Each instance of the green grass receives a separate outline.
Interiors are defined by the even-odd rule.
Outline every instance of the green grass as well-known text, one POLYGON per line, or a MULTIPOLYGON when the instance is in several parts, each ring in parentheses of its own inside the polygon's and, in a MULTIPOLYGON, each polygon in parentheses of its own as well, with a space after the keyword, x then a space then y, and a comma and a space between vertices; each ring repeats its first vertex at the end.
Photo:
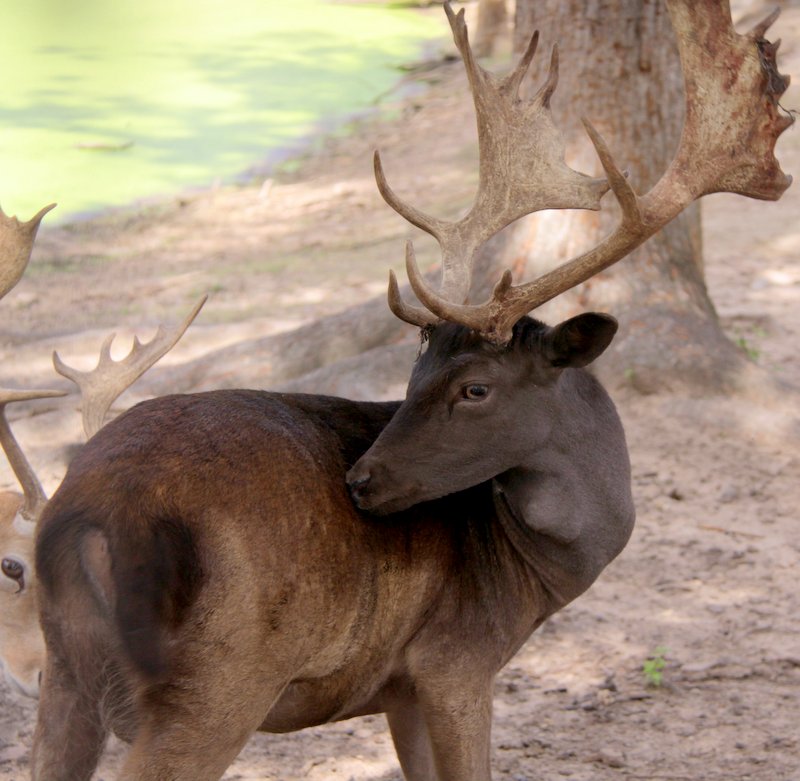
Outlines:
POLYGON ((663 682, 664 671, 667 665, 666 655, 670 650, 663 646, 658 646, 648 658, 643 662, 642 669, 646 682, 649 686, 657 688, 661 686, 663 682))
POLYGON ((0 68, 6 77, 0 102, 0 200, 6 212, 28 217, 46 203, 58 200, 60 207, 48 223, 75 214, 230 177, 318 129, 321 121, 361 110, 397 79, 396 64, 417 55, 424 41, 443 36, 442 20, 380 5, 352 5, 315 0, 115 0, 30 0, 4 4, 0 34, 0 68))

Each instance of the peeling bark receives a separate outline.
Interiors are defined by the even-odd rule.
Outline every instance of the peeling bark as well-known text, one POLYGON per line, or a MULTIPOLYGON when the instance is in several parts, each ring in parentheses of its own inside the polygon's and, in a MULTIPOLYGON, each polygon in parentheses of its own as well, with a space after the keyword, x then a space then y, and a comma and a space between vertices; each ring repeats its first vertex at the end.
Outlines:
POLYGON ((477 28, 474 39, 473 48, 475 55, 479 57, 492 56, 501 36, 506 32, 508 12, 505 0, 480 0, 478 5, 477 28))

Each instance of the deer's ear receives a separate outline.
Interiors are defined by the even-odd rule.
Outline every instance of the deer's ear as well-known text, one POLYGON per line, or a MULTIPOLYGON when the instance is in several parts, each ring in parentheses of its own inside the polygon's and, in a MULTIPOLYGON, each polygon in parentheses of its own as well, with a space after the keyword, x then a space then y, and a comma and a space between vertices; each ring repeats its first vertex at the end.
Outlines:
POLYGON ((610 315, 596 313, 586 313, 571 318, 552 328, 545 338, 544 349, 545 356, 554 367, 579 367, 586 366, 602 354, 611 342, 618 328, 618 321, 610 315))

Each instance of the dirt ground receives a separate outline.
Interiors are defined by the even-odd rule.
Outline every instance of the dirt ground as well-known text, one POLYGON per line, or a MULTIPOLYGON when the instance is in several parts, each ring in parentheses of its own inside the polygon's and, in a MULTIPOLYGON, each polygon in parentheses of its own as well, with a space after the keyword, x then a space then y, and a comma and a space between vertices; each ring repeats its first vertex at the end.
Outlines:
MULTIPOLYGON (((703 204, 707 280, 725 329, 766 373, 787 383, 784 391, 738 398, 696 398, 614 392, 630 442, 638 520, 631 543, 588 593, 543 625, 499 676, 495 692, 494 777, 506 781, 646 779, 677 781, 800 781, 800 599, 796 585, 800 564, 800 368, 795 351, 800 335, 800 190, 796 184, 777 205, 718 195, 703 204), (663 675, 659 686, 644 671, 648 659, 663 675)), ((158 321, 177 321, 201 292, 211 291, 211 299, 182 344, 165 361, 174 366, 228 345, 300 325, 384 291, 387 267, 400 268, 405 225, 378 199, 371 176, 371 150, 381 148, 391 182, 425 209, 447 217, 468 205, 476 179, 471 112, 456 69, 448 65, 424 72, 343 133, 314 142, 300 161, 245 184, 180 194, 42 232, 27 277, 2 305, 0 385, 62 386, 48 362, 53 347, 70 363, 87 367, 108 330, 148 337, 158 321)), ((401 777, 383 718, 369 717, 283 736, 254 735, 224 779, 398 781, 401 777)), ((9 410, 19 437, 50 491, 58 484, 70 446, 80 440, 76 397, 60 403, 9 410)), ((35 716, 35 702, 20 699, 0 684, 0 779, 28 779, 27 758, 35 716)), ((783 38, 781 71, 800 74, 800 8, 789 7, 771 35, 783 38)), ((800 130, 786 131, 777 151, 785 172, 800 174, 800 130)), ((114 741, 95 778, 111 781, 125 748, 114 741)), ((800 106, 800 89, 787 93, 785 106, 800 106)), ((14 486, 8 470, 0 472, 0 487, 14 486)), ((122 406, 142 397, 135 389, 123 397, 122 406)))

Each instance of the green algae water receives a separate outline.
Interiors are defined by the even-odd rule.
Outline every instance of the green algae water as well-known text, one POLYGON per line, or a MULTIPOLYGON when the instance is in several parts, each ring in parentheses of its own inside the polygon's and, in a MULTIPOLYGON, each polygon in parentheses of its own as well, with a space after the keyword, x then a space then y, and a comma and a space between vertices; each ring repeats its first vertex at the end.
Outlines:
POLYGON ((443 36, 443 25, 435 18, 387 5, 309 0, 30 0, 0 3, 0 68, 4 76, 0 99, 0 203, 6 212, 27 219, 44 204, 57 200, 59 206, 49 223, 78 214, 228 178, 314 131, 322 119, 341 118, 366 107, 398 79, 397 64, 417 56, 425 42, 443 36))

